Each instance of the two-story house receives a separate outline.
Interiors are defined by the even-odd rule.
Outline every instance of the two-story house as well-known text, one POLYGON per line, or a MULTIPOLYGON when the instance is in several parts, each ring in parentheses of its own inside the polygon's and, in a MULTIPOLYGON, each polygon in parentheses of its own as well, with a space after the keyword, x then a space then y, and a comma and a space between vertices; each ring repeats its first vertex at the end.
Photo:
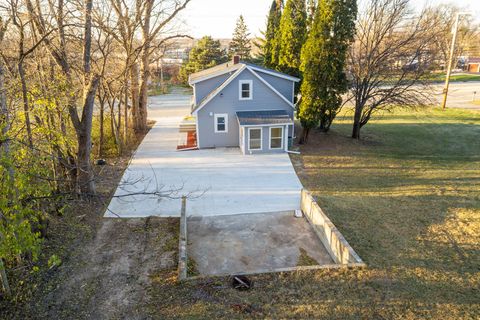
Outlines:
POLYGON ((294 113, 295 109, 294 100, 295 85, 300 79, 279 72, 241 61, 235 56, 232 61, 191 75, 188 82, 193 88, 192 114, 196 122, 197 148, 233 147, 239 147, 244 154, 271 152, 284 152, 288 150, 289 143, 294 135, 294 113))

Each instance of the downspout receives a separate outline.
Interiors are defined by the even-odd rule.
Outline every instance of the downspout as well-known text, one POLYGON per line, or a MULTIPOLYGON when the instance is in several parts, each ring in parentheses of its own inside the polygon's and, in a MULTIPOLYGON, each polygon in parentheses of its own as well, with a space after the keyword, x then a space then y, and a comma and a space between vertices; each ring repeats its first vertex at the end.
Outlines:
MULTIPOLYGON (((288 125, 287 127, 287 138, 285 150, 287 153, 296 154, 301 154, 300 152, 291 150, 288 150, 288 125)), ((293 120, 292 127, 292 143, 293 145, 293 140, 295 137, 295 115, 293 120)), ((298 109, 297 108, 299 103, 301 100, 301 96, 299 93, 297 101, 294 105, 295 109, 295 113, 298 109)))

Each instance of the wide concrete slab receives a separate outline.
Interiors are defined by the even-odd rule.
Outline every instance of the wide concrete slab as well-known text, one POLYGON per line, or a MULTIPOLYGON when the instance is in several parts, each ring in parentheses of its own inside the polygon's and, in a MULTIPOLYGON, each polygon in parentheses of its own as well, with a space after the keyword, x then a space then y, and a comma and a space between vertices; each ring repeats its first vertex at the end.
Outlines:
POLYGON ((241 273, 257 273, 271 271, 276 269, 297 267, 300 255, 300 249, 305 250, 306 254, 320 265, 333 264, 334 262, 305 218, 295 218, 293 212, 267 213, 212 217, 191 217, 187 219, 188 244, 187 249, 188 257, 195 261, 198 272, 202 275, 221 275, 241 273))
POLYGON ((230 148, 189 151, 176 151, 176 147, 182 137, 178 130, 178 126, 183 117, 189 113, 189 95, 177 91, 176 93, 151 98, 149 102, 149 118, 156 120, 156 124, 147 135, 134 156, 106 212, 105 217, 140 217, 155 216, 174 217, 180 215, 181 195, 189 196, 187 203, 187 215, 201 216, 224 215, 291 210, 300 209, 300 191, 302 187, 287 154, 242 155, 238 148, 230 148))

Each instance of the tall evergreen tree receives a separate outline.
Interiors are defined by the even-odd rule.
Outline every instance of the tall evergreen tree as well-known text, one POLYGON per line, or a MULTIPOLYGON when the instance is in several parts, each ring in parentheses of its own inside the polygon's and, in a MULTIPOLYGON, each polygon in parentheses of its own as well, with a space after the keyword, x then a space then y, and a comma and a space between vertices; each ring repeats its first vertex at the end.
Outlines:
POLYGON ((273 0, 272 3, 267 20, 267 26, 266 30, 264 34, 265 38, 262 47, 263 58, 264 64, 267 68, 271 68, 276 69, 278 65, 278 52, 280 47, 278 41, 280 33, 280 23, 282 12, 283 0, 273 0))
POLYGON ((296 76, 300 75, 300 67, 301 61, 300 59, 302 47, 306 39, 307 31, 307 19, 306 4, 305 0, 287 0, 284 10, 281 17, 279 43, 280 47, 278 57, 279 70, 296 76))
POLYGON ((301 57, 302 61, 301 68, 303 72, 303 81, 301 87, 302 100, 300 104, 299 115, 303 128, 301 142, 306 143, 310 129, 319 126, 324 132, 328 130, 342 104, 342 94, 346 92, 348 88, 347 78, 344 70, 348 50, 354 38, 357 9, 356 0, 319 0, 313 24, 307 40, 303 48, 301 57))
POLYGON ((228 59, 225 50, 221 48, 220 41, 214 39, 210 36, 203 36, 198 42, 195 47, 190 50, 188 61, 181 67, 180 72, 180 79, 186 83, 190 74, 209 68, 227 61, 228 59))
POLYGON ((237 21, 237 23, 233 35, 232 40, 229 45, 229 57, 236 55, 240 56, 240 59, 245 60, 250 59, 251 55, 251 50, 250 33, 248 32, 248 28, 246 24, 242 15, 241 14, 237 21))

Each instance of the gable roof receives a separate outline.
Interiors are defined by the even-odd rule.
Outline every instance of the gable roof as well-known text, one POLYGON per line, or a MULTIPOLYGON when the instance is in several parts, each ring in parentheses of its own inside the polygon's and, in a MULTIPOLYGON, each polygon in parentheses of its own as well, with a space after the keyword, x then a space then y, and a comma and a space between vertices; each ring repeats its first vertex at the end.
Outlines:
POLYGON ((198 105, 193 109, 192 113, 199 110, 201 108, 211 100, 232 81, 247 67, 243 66, 234 73, 228 78, 218 87, 207 95, 206 97, 202 99, 198 105))
POLYGON ((256 71, 258 71, 275 76, 286 79, 291 81, 298 82, 300 81, 300 79, 278 71, 271 69, 266 68, 255 64, 249 63, 243 63, 252 69, 256 71))
POLYGON ((245 66, 249 67, 251 69, 262 72, 285 79, 296 82, 300 82, 300 79, 277 71, 259 66, 254 64, 241 61, 238 63, 234 63, 233 61, 229 61, 229 62, 212 67, 196 73, 191 74, 189 77, 189 83, 190 85, 210 79, 221 75, 235 71, 245 66))
POLYGON ((280 93, 271 85, 249 66, 242 64, 242 66, 238 69, 218 87, 214 90, 208 95, 192 110, 192 114, 195 114, 201 109, 217 95, 241 73, 245 70, 248 70, 255 76, 271 90, 289 105, 293 108, 296 106, 284 96, 280 93))
POLYGON ((235 64, 231 61, 226 63, 222 64, 194 73, 189 76, 189 84, 194 84, 215 77, 228 73, 235 71, 243 66, 239 63, 235 64))

